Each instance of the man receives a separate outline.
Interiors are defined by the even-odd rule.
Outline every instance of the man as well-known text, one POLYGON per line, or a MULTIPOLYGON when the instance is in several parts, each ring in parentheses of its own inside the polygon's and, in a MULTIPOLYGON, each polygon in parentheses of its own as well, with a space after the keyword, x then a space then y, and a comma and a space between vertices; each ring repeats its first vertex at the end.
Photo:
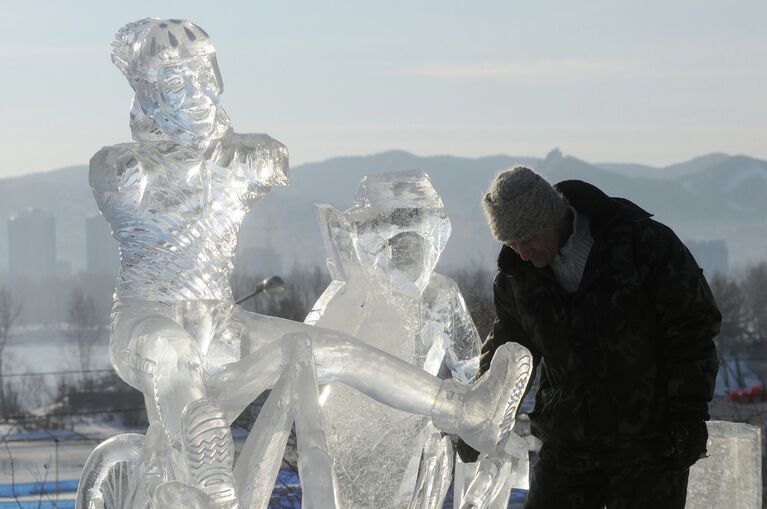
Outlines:
POLYGON ((486 370, 498 346, 511 340, 528 347, 541 374, 534 411, 530 414, 532 433, 544 442, 533 475, 525 508, 684 508, 689 467, 706 453, 707 402, 712 399, 718 363, 713 341, 722 319, 708 286, 695 260, 671 229, 651 219, 651 215, 626 199, 609 197, 592 185, 575 180, 558 183, 555 188, 529 168, 519 167, 499 173, 482 202, 494 237, 503 242, 493 287, 497 316, 492 331, 482 346, 479 377, 486 370))

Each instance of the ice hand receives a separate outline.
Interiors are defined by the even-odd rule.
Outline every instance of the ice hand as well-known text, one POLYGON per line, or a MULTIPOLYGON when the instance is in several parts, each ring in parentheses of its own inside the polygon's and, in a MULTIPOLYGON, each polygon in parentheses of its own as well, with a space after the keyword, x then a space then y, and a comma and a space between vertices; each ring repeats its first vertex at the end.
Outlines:
POLYGON ((498 444, 497 452, 502 458, 519 460, 528 455, 529 451, 529 446, 527 440, 512 431, 498 444))

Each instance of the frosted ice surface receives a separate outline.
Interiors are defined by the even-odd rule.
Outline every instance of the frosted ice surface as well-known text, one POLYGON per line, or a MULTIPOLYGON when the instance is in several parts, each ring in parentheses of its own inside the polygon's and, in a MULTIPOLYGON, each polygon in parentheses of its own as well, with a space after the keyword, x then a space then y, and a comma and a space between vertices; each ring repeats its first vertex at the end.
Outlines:
MULTIPOLYGON (((334 280, 317 302, 307 318, 307 322, 353 334, 364 341, 421 368, 430 373, 468 383, 476 373, 480 339, 455 281, 433 271, 450 234, 450 223, 441 200, 425 173, 415 170, 367 176, 361 183, 352 208, 342 213, 328 205, 318 205, 318 214, 328 254, 328 265, 334 280)), ((370 508, 440 507, 450 482, 453 458, 452 445, 424 418, 393 410, 339 384, 329 384, 323 391, 323 417, 327 432, 329 451, 336 465, 343 507, 370 508)), ((496 471, 491 483, 503 476, 502 485, 509 476, 496 471)))
MULTIPOLYGON (((479 337, 456 284, 450 279, 435 273, 434 269, 450 233, 450 223, 441 200, 425 172, 415 171, 371 175, 363 179, 351 208, 342 214, 329 205, 318 205, 318 213, 328 252, 328 265, 334 280, 306 319, 318 325, 347 332, 435 375, 451 376, 466 382, 474 374, 479 347, 479 337)), ((338 384, 330 384, 325 388, 323 410, 329 449, 337 469, 343 506, 359 508, 407 508, 413 499, 419 501, 415 507, 438 507, 449 485, 453 454, 449 440, 444 440, 426 418, 393 410, 338 384)))
POLYGON ((451 232, 451 227, 441 199, 423 172, 415 170, 401 173, 394 178, 392 173, 367 176, 362 182, 354 200, 354 206, 344 214, 352 229, 352 240, 357 260, 368 278, 382 287, 388 287, 400 293, 416 294, 424 291, 451 232))
POLYGON ((687 509, 701 508, 756 509, 762 508, 762 448, 760 428, 749 424, 719 421, 709 421, 708 425, 709 439, 707 446, 709 457, 698 461, 690 470, 688 486, 687 509))
POLYGON ((464 492, 460 494, 461 508, 507 509, 510 495, 512 488, 529 489, 529 458, 526 454, 520 458, 510 461, 506 458, 484 456, 481 460, 473 464, 461 465, 467 472, 469 478, 467 483, 455 483, 459 486, 465 486, 464 492))
MULTIPOLYGON (((264 134, 235 134, 218 100, 224 88, 211 40, 202 28, 186 20, 146 18, 121 28, 113 44, 113 60, 136 92, 130 117, 133 142, 105 147, 90 160, 90 182, 100 210, 110 224, 121 254, 110 341, 111 360, 119 376, 144 394, 150 425, 144 438, 111 441, 97 451, 84 472, 77 508, 90 507, 89 497, 110 499, 111 507, 124 509, 144 506, 217 508, 264 507, 286 433, 295 420, 306 507, 335 507, 337 490, 333 467, 326 451, 317 384, 338 381, 355 388, 360 407, 334 415, 327 443, 345 429, 348 458, 367 457, 358 470, 338 472, 350 481, 370 473, 371 464, 393 465, 377 473, 392 495, 380 508, 409 502, 419 472, 434 472, 419 485, 430 501, 443 490, 451 456, 443 440, 437 440, 427 417, 437 411, 444 432, 464 434, 468 441, 493 447, 505 439, 503 411, 516 396, 508 387, 515 369, 509 364, 530 356, 501 349, 499 366, 481 390, 463 390, 452 399, 456 388, 434 375, 451 372, 457 380, 468 380, 476 366, 470 359, 477 351, 476 332, 454 283, 432 273, 450 230, 440 201, 423 174, 410 172, 395 182, 372 177, 361 189, 352 212, 344 216, 326 208, 325 230, 331 250, 334 281, 310 319, 362 337, 367 343, 335 331, 247 312, 233 302, 230 283, 239 227, 252 202, 275 186, 287 184, 288 154, 286 147, 264 134), (274 390, 237 466, 229 427, 234 418, 261 393, 272 386, 274 390), (477 427, 476 417, 495 416, 477 427), (411 413, 385 409, 374 400, 411 413)), ((331 394, 330 411, 339 399, 331 394)), ((351 391, 337 384, 337 394, 351 391)))

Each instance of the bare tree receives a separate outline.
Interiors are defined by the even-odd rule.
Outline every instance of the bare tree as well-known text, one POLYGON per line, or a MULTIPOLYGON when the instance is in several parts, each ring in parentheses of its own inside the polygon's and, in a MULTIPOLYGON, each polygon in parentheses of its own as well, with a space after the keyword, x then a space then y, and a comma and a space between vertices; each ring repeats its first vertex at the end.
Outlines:
MULTIPOLYGON (((101 321, 98 316, 97 308, 93 299, 78 287, 72 292, 68 308, 68 322, 67 334, 76 341, 78 359, 80 368, 84 374, 90 370, 93 352, 102 331, 101 321)), ((84 376, 84 381, 89 377, 84 376)))
POLYGON ((19 317, 21 312, 21 308, 20 304, 16 303, 8 288, 2 287, 0 290, 0 414, 5 415, 8 408, 6 397, 6 384, 4 378, 4 370, 5 350, 11 329, 19 317))
POLYGON ((761 340, 767 340, 767 263, 763 263, 749 268, 743 281, 743 287, 747 302, 748 308, 754 323, 754 331, 761 340))
POLYGON ((751 329, 754 336, 750 348, 748 364, 752 371, 760 380, 763 384, 767 384, 767 263, 763 262, 748 269, 742 284, 744 292, 746 304, 751 321, 751 329))
POLYGON ((731 377, 733 377, 736 387, 744 388, 746 384, 743 368, 743 359, 748 356, 754 339, 751 322, 743 290, 734 280, 718 274, 711 281, 711 288, 722 315, 722 322, 719 335, 715 338, 720 358, 726 388, 731 388, 731 377))

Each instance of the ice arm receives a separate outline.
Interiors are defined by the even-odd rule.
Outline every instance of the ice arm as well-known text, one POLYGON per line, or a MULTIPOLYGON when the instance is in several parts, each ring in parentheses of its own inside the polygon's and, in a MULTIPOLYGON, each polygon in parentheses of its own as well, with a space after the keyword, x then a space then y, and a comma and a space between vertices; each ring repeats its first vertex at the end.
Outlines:
POLYGON ((231 163, 232 168, 244 172, 249 189, 260 194, 263 189, 278 186, 287 185, 289 168, 288 151, 283 144, 265 134, 232 134, 229 142, 234 144, 233 156, 235 160, 231 163))
POLYGON ((449 326, 444 337, 444 366, 450 370, 452 378, 462 382, 468 382, 473 379, 478 368, 480 342, 479 335, 464 300, 456 283, 451 279, 444 277, 439 278, 446 294, 444 309, 442 313, 447 319, 449 326))

